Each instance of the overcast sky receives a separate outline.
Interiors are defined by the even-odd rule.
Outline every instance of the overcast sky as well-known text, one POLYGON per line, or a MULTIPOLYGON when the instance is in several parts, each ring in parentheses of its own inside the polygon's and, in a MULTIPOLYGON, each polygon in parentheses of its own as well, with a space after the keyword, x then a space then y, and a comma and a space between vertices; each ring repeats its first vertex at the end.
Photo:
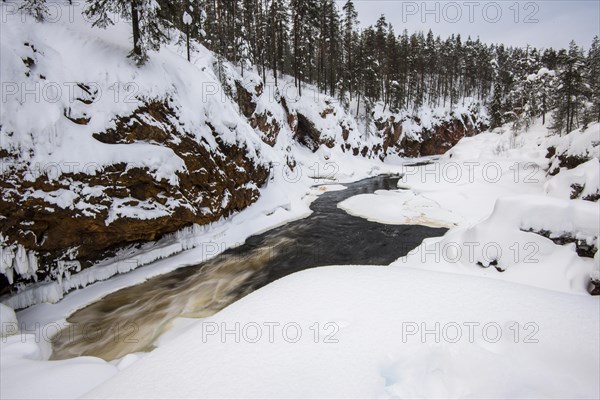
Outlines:
MULTIPOLYGON (((475 1, 471 0, 441 1, 369 0, 354 0, 362 28, 374 25, 381 14, 385 15, 388 22, 392 23, 397 35, 407 28, 409 33, 421 30, 427 32, 430 28, 435 35, 440 35, 444 38, 453 33, 460 33, 465 40, 469 34, 474 40, 477 36, 486 43, 502 43, 515 46, 524 46, 528 44, 538 47, 552 47, 557 48, 568 47, 570 41, 575 40, 581 47, 589 48, 594 36, 600 34, 600 0, 564 0, 524 1, 509 0, 499 1, 475 1)), ((340 11, 347 0, 338 0, 340 11)))

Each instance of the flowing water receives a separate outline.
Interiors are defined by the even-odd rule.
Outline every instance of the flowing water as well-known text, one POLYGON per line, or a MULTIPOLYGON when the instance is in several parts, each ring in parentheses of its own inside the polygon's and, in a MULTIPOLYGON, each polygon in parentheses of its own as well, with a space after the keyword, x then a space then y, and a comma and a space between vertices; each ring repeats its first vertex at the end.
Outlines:
POLYGON ((210 316, 249 293, 277 279, 304 269, 329 265, 387 265, 416 247, 426 238, 443 235, 447 229, 412 225, 387 225, 352 216, 337 207, 338 203, 350 197, 379 190, 395 190, 399 177, 379 176, 347 185, 347 189, 323 193, 311 205, 313 213, 307 218, 291 222, 262 234, 250 237, 243 245, 226 251, 212 259, 197 265, 181 268, 173 272, 150 279, 144 283, 117 291, 72 314, 66 319, 71 325, 53 339, 53 359, 63 359, 83 355, 96 356, 108 360, 119 358, 129 353, 151 350, 156 339, 170 327, 173 320, 178 317, 200 318, 210 316))

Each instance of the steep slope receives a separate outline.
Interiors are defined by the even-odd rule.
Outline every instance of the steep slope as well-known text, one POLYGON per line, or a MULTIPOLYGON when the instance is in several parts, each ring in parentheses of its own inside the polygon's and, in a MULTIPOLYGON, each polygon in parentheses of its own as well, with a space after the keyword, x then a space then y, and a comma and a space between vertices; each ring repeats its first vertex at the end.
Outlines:
POLYGON ((24 24, 15 16, 2 26, 2 77, 8 77, 1 119, 2 157, 3 170, 0 229, 4 248, 1 271, 7 279, 3 285, 47 279, 59 279, 90 265, 122 245, 155 239, 193 223, 204 224, 243 209, 258 198, 258 189, 266 180, 270 158, 264 154, 264 144, 231 102, 204 94, 211 88, 221 88, 210 68, 211 54, 204 52, 202 66, 189 64, 169 48, 155 55, 141 70, 126 59, 127 28, 123 23, 107 31, 92 30, 84 21, 62 24, 38 23, 26 20, 24 24))

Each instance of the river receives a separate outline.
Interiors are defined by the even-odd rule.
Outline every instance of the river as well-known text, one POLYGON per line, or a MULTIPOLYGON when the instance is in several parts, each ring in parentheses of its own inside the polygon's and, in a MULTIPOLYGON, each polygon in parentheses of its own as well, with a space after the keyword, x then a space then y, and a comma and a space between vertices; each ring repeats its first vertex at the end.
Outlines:
POLYGON ((54 338, 52 359, 64 359, 83 355, 100 357, 106 360, 117 359, 129 353, 151 350, 156 339, 171 327, 172 321, 178 317, 201 318, 210 316, 251 292, 282 277, 305 269, 330 265, 387 265, 417 247, 425 238, 443 235, 447 229, 413 225, 385 225, 350 215, 337 207, 338 203, 352 196, 383 190, 397 190, 398 177, 384 175, 345 185, 346 190, 325 192, 311 204, 312 214, 306 218, 294 221, 264 233, 250 237, 243 245, 230 249, 207 261, 152 278, 138 285, 119 290, 72 314, 66 320, 72 325, 54 338))

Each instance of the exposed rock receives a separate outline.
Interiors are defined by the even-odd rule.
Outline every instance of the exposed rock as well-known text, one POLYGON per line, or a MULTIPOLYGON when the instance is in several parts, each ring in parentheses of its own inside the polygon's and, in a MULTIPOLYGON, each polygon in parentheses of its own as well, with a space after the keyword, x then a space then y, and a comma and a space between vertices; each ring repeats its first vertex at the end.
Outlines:
POLYGON ((274 147, 281 128, 278 122, 271 117, 273 117, 270 111, 265 112, 267 113, 257 114, 259 115, 254 114, 250 119, 250 124, 253 128, 258 130, 261 134, 261 139, 267 144, 274 147))
MULTIPOLYGON (((10 179, 3 179, 0 188, 2 192, 0 199, 0 230, 7 244, 20 244, 38 254, 39 263, 36 280, 61 278, 50 275, 60 260, 71 259, 79 262, 82 268, 88 267, 119 249, 140 242, 157 240, 163 235, 193 224, 205 224, 245 208, 259 197, 258 187, 266 181, 268 170, 267 165, 256 165, 246 154, 245 148, 224 145, 210 124, 206 126, 207 133, 212 133, 218 145, 216 150, 202 142, 198 143, 190 133, 180 131, 173 125, 177 112, 161 101, 151 101, 131 114, 116 118, 116 128, 93 134, 98 141, 110 144, 127 144, 139 142, 149 142, 171 148, 185 163, 186 171, 177 173, 178 183, 173 185, 166 180, 156 180, 147 169, 125 164, 113 164, 96 174, 66 173, 57 180, 49 180, 44 174, 29 182, 26 178, 27 170, 12 170, 9 175, 10 179), (150 212, 158 213, 154 218, 131 218, 124 215, 110 219, 122 207, 141 205, 150 212), (60 206, 43 197, 32 196, 34 192, 56 193, 62 189, 72 194, 72 205, 60 206)), ((12 286, 5 278, 0 283, 0 294, 13 290, 16 284, 30 282, 16 275, 12 286)), ((66 274, 73 272, 63 268, 60 272, 66 274)), ((4 151, 2 156, 17 157, 4 151)))
POLYGON ((256 103, 254 100, 253 96, 239 81, 235 81, 237 94, 237 102, 243 114, 246 118, 250 118, 254 113, 256 109, 256 103))
POLYGON ((566 234, 557 237, 553 236, 551 232, 543 230, 539 231, 529 230, 528 232, 534 233, 540 235, 549 239, 558 245, 562 246, 567 244, 574 243, 576 247, 576 251, 579 257, 593 258, 598 250, 595 245, 589 243, 584 240, 574 238, 573 236, 566 234))
POLYGON ((281 129, 278 122, 273 118, 273 114, 268 110, 261 113, 256 113, 257 105, 255 99, 263 94, 263 85, 260 84, 255 87, 255 93, 253 94, 248 91, 239 81, 236 81, 237 97, 237 102, 242 112, 249 122, 253 129, 260 131, 261 140, 270 146, 274 146, 281 129))
POLYGON ((558 159, 558 167, 554 168, 549 171, 549 175, 554 176, 560 172, 560 168, 573 169, 582 164, 589 161, 590 157, 576 156, 565 154, 556 154, 556 148, 552 147, 548 149, 548 153, 546 157, 551 159, 556 158, 558 159))
POLYGON ((321 142, 320 138, 321 134, 319 130, 317 130, 313 122, 311 121, 301 113, 296 113, 297 123, 297 127, 296 132, 294 137, 297 141, 305 146, 311 150, 311 151, 316 152, 320 146, 321 142))
POLYGON ((455 119, 450 122, 446 122, 434 128, 432 132, 424 132, 424 138, 420 150, 420 156, 439 155, 443 154, 446 152, 458 143, 458 141, 464 137, 472 136, 480 131, 472 125, 468 118, 463 117, 463 120, 455 119))
POLYGON ((388 148, 392 147, 398 144, 402 133, 402 126, 400 122, 396 122, 396 118, 393 116, 385 120, 379 120, 375 122, 377 129, 381 132, 383 139, 383 150, 387 155, 388 148))
MULTIPOLYGON (((475 125, 471 122, 472 118, 465 115, 459 119, 455 118, 448 121, 444 121, 430 129, 423 128, 421 132, 417 135, 403 135, 402 121, 396 121, 396 117, 392 116, 387 119, 380 119, 374 122, 382 139, 383 153, 386 155, 393 152, 406 157, 417 157, 443 154, 453 147, 464 137, 472 136, 488 128, 484 125, 475 125)), ((418 124, 422 123, 419 119, 413 117, 414 121, 418 124)))
POLYGON ((63 115, 68 119, 74 123, 78 124, 79 125, 87 125, 89 122, 91 118, 89 117, 84 113, 80 116, 74 116, 72 112, 72 109, 70 107, 65 109, 63 115))
POLYGON ((320 114, 320 116, 324 119, 329 115, 331 114, 336 116, 335 109, 329 105, 328 106, 328 107, 323 110, 320 114))

